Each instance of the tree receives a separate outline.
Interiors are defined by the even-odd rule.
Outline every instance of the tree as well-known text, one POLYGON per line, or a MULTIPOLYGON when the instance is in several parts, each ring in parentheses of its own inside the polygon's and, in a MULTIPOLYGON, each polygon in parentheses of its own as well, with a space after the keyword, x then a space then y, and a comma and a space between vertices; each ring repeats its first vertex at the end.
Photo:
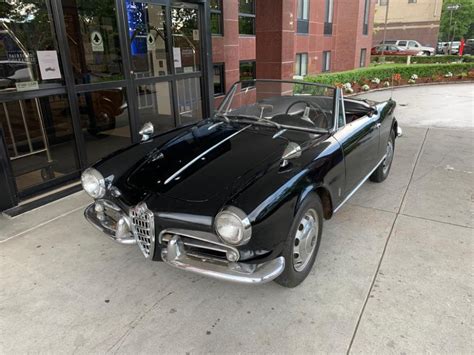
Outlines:
POLYGON ((440 33, 439 38, 443 41, 449 41, 453 38, 456 40, 467 35, 472 27, 474 22, 474 0, 444 0, 440 24, 440 33), (455 5, 457 4, 461 6, 457 10, 453 10, 452 13, 451 26, 450 23, 451 11, 447 9, 449 5, 455 5))

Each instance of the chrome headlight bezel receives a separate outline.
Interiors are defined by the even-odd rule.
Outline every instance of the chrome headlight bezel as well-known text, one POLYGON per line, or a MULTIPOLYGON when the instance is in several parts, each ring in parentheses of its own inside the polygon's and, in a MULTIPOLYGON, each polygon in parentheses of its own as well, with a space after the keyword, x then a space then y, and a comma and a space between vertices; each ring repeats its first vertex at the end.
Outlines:
POLYGON ((82 186, 84 190, 90 196, 95 199, 104 198, 106 191, 106 185, 105 180, 102 174, 97 170, 93 168, 88 168, 83 172, 81 176, 81 180, 82 186), (89 187, 88 184, 92 184, 90 183, 95 183, 94 188, 89 187))
POLYGON ((243 245, 248 243, 251 238, 252 234, 252 227, 249 219, 247 215, 240 209, 236 207, 232 206, 227 206, 221 211, 217 214, 214 220, 214 229, 218 237, 225 243, 234 246, 238 246, 243 245), (227 218, 231 219, 235 222, 234 227, 237 226, 239 231, 239 235, 238 239, 232 240, 232 237, 228 235, 225 235, 223 230, 219 225, 223 218, 227 218))

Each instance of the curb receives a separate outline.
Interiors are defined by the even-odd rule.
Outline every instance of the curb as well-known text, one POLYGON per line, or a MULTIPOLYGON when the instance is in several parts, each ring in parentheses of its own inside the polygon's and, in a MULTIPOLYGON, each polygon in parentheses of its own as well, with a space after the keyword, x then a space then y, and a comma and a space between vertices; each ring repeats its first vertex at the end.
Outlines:
POLYGON ((366 91, 362 91, 357 93, 347 95, 346 93, 343 97, 351 97, 374 92, 382 91, 395 90, 399 88, 417 87, 426 86, 446 85, 450 85, 455 84, 455 85, 469 83, 474 84, 474 80, 467 80, 463 81, 443 82, 424 83, 395 86, 394 86, 383 88, 378 88, 366 91))

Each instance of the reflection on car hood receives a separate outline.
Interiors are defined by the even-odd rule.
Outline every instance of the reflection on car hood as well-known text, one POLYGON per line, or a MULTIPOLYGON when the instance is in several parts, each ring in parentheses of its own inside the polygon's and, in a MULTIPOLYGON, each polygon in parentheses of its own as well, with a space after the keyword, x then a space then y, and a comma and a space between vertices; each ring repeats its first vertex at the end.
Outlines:
MULTIPOLYGON (((144 190, 148 193, 162 194, 172 198, 195 202, 202 201, 207 201, 217 196, 223 199, 228 198, 255 180, 264 175, 266 171, 279 162, 288 141, 285 137, 272 138, 276 131, 271 128, 253 125, 231 124, 223 123, 217 126, 209 124, 192 126, 172 139, 148 153, 135 167, 128 176, 127 182, 128 188, 144 190)), ((295 135, 302 141, 308 138, 308 134, 295 135)))

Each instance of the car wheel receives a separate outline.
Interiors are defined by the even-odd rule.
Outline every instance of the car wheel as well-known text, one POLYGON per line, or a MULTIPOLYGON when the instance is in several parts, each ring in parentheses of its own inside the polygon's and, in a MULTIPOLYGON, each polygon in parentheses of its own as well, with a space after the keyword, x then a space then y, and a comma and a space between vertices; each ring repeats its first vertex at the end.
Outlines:
POLYGON ((282 286, 292 288, 298 286, 309 274, 314 264, 319 249, 323 227, 323 211, 321 201, 318 195, 312 194, 305 199, 301 205, 294 219, 282 253, 285 259, 285 268, 283 272, 275 281, 282 286))
POLYGON ((426 51, 423 53, 427 56, 431 56, 431 52, 430 51, 426 51))
POLYGON ((370 180, 374 182, 382 182, 388 177, 392 164, 395 151, 395 131, 392 130, 386 147, 386 157, 382 163, 378 167, 370 177, 370 180))

